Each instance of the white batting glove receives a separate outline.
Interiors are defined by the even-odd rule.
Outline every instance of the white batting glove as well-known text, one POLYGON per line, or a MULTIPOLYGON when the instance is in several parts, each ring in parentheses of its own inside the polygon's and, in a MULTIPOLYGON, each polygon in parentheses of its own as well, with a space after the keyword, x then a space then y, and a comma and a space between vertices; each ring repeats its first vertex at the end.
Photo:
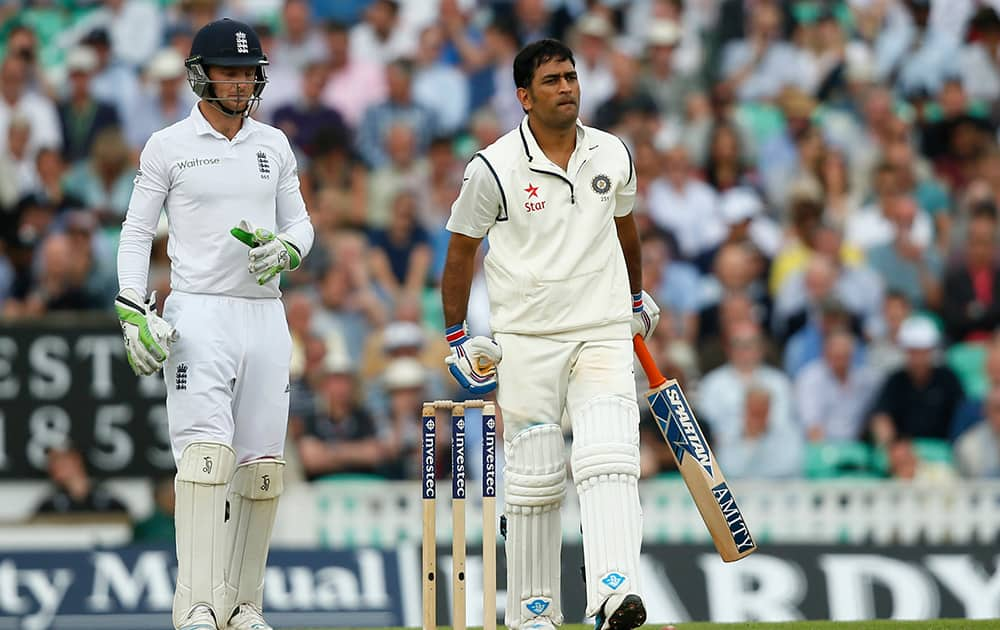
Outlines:
POLYGON ((495 389, 497 385, 497 374, 496 365, 502 358, 501 348, 493 339, 483 336, 467 337, 464 322, 446 329, 446 337, 453 353, 445 359, 451 373, 460 385, 471 393, 479 395, 487 393, 495 389))
POLYGON ((241 220, 238 226, 231 229, 230 233, 250 248, 248 270, 250 274, 255 275, 259 285, 263 285, 283 271, 297 269, 301 263, 301 255, 297 247, 283 235, 276 235, 270 231, 262 228, 254 228, 252 224, 245 220, 241 220))
POLYGON ((135 290, 127 288, 120 291, 115 300, 115 308, 119 318, 129 363, 136 375, 150 375, 157 371, 168 358, 171 345, 178 337, 176 330, 156 313, 156 303, 155 290, 144 302, 135 290))
POLYGON ((631 323, 631 332, 633 337, 639 333, 645 340, 655 328, 660 318, 660 310, 653 299, 645 290, 640 293, 632 295, 632 303, 633 317, 631 323))

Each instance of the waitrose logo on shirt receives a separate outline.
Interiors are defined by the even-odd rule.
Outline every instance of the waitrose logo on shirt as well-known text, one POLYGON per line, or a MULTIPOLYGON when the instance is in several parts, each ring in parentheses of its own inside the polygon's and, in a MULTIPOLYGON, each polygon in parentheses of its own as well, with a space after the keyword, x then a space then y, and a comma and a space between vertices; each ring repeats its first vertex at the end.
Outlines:
POLYGON ((176 162, 175 165, 179 170, 183 170, 187 168, 218 164, 222 159, 215 157, 213 158, 193 158, 176 162))

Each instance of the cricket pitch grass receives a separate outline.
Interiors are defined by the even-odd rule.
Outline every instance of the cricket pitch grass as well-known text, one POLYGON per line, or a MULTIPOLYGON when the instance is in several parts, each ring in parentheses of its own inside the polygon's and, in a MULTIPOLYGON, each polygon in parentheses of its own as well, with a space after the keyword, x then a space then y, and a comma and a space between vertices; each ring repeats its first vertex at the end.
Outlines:
MULTIPOLYGON (((762 622, 727 623, 683 622, 675 624, 649 624, 642 626, 641 630, 826 630, 1000 630, 1000 620, 942 619, 944 620, 899 621, 885 620, 852 622, 806 621, 774 623, 762 622)), ((561 630, 593 630, 593 626, 578 624, 566 624, 561 626, 561 630)), ((391 628, 363 629, 357 628, 352 630, 409 630, 404 628, 391 628)), ((343 628, 306 628, 300 630, 346 630, 343 628)), ((470 630, 479 630, 470 626, 470 630)))

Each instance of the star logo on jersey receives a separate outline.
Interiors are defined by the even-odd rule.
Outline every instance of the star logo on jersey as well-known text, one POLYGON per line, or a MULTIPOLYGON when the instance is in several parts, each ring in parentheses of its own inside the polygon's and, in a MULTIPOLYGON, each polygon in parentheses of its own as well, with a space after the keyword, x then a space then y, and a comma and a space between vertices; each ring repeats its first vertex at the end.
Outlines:
POLYGON ((524 204, 526 211, 530 213, 539 211, 545 208, 546 202, 545 200, 540 200, 539 195, 539 188, 533 185, 529 182, 528 187, 523 190, 528 193, 528 199, 524 204), (532 198, 539 199, 538 201, 532 201, 532 198))

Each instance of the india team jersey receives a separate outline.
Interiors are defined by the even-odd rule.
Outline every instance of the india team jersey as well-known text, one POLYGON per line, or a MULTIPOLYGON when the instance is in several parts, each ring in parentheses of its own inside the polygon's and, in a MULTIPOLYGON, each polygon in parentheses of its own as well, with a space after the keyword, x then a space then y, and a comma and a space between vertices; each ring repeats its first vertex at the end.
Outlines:
POLYGON ((312 245, 313 231, 299 188, 295 157, 283 132, 247 117, 232 142, 212 127, 195 105, 188 118, 153 134, 142 151, 139 170, 122 231, 118 262, 120 288, 132 288, 145 296, 150 248, 162 207, 166 209, 169 227, 168 252, 171 263, 171 289, 185 292, 256 298, 279 297, 277 279, 260 286, 248 271, 248 247, 229 233, 244 218, 256 227, 285 234, 305 257, 312 245))
POLYGON ((577 124, 577 146, 565 171, 547 158, 536 143, 525 117, 519 126, 473 157, 466 169, 462 189, 452 208, 447 230, 479 239, 488 235, 489 250, 484 263, 493 333, 549 334, 593 328, 629 321, 632 315, 627 270, 613 219, 631 213, 636 189, 636 177, 629 152, 621 140, 612 134, 577 124))

